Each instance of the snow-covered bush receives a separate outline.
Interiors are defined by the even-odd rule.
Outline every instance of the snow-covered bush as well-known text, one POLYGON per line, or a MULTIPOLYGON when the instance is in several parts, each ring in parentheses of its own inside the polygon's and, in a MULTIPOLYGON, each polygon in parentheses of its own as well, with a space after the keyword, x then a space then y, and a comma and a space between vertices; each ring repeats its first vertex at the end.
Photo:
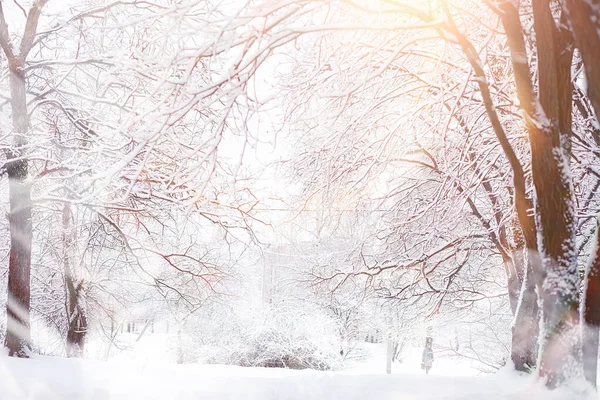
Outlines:
POLYGON ((195 362, 260 367, 327 370, 342 368, 343 357, 340 353, 339 340, 334 321, 326 315, 314 310, 303 310, 298 306, 271 308, 262 306, 254 308, 240 307, 236 310, 226 309, 214 304, 188 320, 180 336, 173 336, 173 343, 177 343, 177 357, 182 359, 184 363, 195 362))
POLYGON ((340 359, 329 348, 326 351, 304 334, 296 335, 291 332, 282 331, 272 327, 268 327, 258 332, 249 341, 242 350, 234 352, 230 355, 229 363, 244 366, 278 368, 328 370, 339 366, 340 359))

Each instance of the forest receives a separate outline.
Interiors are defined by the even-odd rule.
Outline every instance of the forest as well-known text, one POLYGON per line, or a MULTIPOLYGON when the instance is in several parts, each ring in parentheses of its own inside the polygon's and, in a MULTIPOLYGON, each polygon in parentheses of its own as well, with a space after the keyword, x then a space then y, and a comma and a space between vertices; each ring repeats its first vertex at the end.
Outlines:
POLYGON ((340 373, 366 362, 374 351, 382 353, 381 369, 409 368, 412 352, 433 346, 435 365, 467 365, 479 375, 506 374, 558 392, 578 381, 596 399, 600 320, 600 0, 6 0, 0 2, 0 184, 4 223, 0 225, 0 301, 7 311, 0 313, 0 381, 47 359, 48 371, 68 357, 94 363, 126 360, 152 353, 163 365, 260 367, 340 373))

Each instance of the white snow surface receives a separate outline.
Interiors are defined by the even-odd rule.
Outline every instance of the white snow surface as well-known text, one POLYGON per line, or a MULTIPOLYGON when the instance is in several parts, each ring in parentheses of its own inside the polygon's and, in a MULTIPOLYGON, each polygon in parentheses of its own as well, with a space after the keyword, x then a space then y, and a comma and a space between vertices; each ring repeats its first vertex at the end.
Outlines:
POLYGON ((451 358, 436 358, 430 376, 419 369, 419 348, 410 348, 402 364, 395 362, 392 375, 386 375, 383 346, 371 348, 372 357, 345 371, 323 372, 309 370, 297 371, 281 369, 247 368, 233 366, 193 364, 183 365, 159 363, 137 358, 126 360, 122 358, 107 362, 40 356, 25 360, 0 356, 0 399, 13 400, 37 399, 62 400, 81 399, 85 400, 156 399, 258 399, 262 400, 371 399, 375 400, 458 399, 527 399, 599 399, 587 386, 581 385, 548 392, 535 378, 519 375, 506 369, 492 375, 478 375, 477 371, 466 366, 463 361, 451 358))

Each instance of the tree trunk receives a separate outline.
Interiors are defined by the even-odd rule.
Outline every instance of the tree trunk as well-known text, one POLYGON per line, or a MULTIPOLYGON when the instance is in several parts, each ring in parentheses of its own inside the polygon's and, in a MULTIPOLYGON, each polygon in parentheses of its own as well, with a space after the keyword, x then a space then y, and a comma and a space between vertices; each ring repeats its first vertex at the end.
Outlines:
POLYGON ((0 45, 8 62, 11 96, 11 103, 13 130, 13 145, 11 149, 6 150, 6 170, 9 181, 9 192, 10 214, 9 218, 10 240, 7 311, 7 328, 5 344, 11 356, 26 357, 31 342, 30 325, 30 279, 32 232, 31 209, 31 187, 28 181, 28 160, 26 152, 29 123, 26 96, 26 87, 24 65, 36 37, 37 27, 41 11, 48 0, 36 0, 30 8, 19 48, 20 54, 14 54, 3 9, 0 1, 0 45))
POLYGON ((517 260, 516 257, 521 256, 523 249, 512 252, 514 253, 513 259, 509 259, 503 260, 507 274, 507 286, 509 303, 513 317, 516 316, 519 306, 520 294, 522 289, 523 277, 523 260, 517 260))
POLYGON ((7 162, 6 169, 9 182, 9 191, 10 213, 9 217, 10 237, 10 246, 8 282, 7 317, 7 328, 5 344, 11 356, 26 357, 31 342, 30 327, 30 273, 32 232, 31 209, 31 189, 28 180, 28 161, 25 149, 27 145, 28 117, 26 99, 26 91, 22 61, 18 58, 13 58, 9 60, 10 76, 11 100, 14 143, 12 148, 6 151, 7 162))
POLYGON ((583 59, 587 83, 587 94, 594 108, 596 115, 600 115, 600 60, 598 57, 598 51, 600 48, 600 0, 561 0, 562 7, 566 14, 566 18, 573 34, 576 45, 583 59))
POLYGON ((511 349, 511 359, 517 371, 530 372, 535 368, 537 359, 538 328, 539 324, 539 310, 537 302, 537 295, 535 291, 536 281, 534 264, 535 260, 531 260, 531 257, 525 257, 523 249, 513 252, 513 263, 516 269, 523 271, 518 275, 522 277, 519 282, 521 286, 518 292, 518 307, 513 311, 514 319, 514 324, 512 328, 511 349))
POLYGON ((386 372, 387 374, 391 374, 392 369, 393 349, 393 343, 392 339, 391 334, 388 334, 386 352, 386 372))
POLYGON ((575 213, 572 196, 569 157, 565 150, 571 127, 572 87, 570 77, 572 50, 569 43, 561 36, 547 0, 533 0, 534 26, 537 45, 540 110, 533 115, 534 121, 529 128, 532 157, 532 175, 537 198, 536 211, 540 253, 544 269, 544 277, 540 290, 542 294, 544 331, 540 368, 540 373, 549 387, 555 387, 574 375, 580 362, 580 346, 578 329, 579 317, 578 311, 580 282, 577 265, 577 253, 575 231, 575 213))
POLYGON ((590 256, 592 257, 587 274, 587 282, 585 294, 585 304, 583 317, 585 324, 583 332, 583 361, 585 378, 596 388, 599 338, 600 320, 600 231, 600 223, 597 224, 596 241, 596 251, 590 256))
POLYGON ((85 340, 85 336, 87 332, 87 318, 84 310, 80 303, 81 299, 82 283, 75 285, 72 278, 66 278, 66 284, 68 292, 69 312, 69 323, 66 341, 67 343, 67 357, 82 357, 83 355, 85 340))
POLYGON ((539 252, 530 252, 536 258, 539 253, 541 268, 538 280, 535 262, 533 265, 539 292, 542 299, 543 330, 539 372, 549 387, 555 387, 576 372, 579 364, 580 346, 577 339, 579 282, 576 259, 574 212, 569 165, 569 156, 566 150, 569 146, 571 122, 572 86, 570 79, 572 52, 569 33, 564 30, 564 24, 554 20, 548 0, 532 0, 536 41, 539 90, 535 92, 518 10, 518 2, 500 1, 496 2, 507 35, 519 101, 524 115, 530 141, 532 174, 536 197, 536 226, 539 252))
MULTIPOLYGON (((573 34, 575 43, 582 57, 585 70, 587 85, 587 94, 594 109, 596 116, 600 115, 600 61, 597 54, 600 44, 600 2, 596 0, 585 1, 579 0, 561 0, 562 7, 565 12, 566 18, 573 34)), ((584 374, 587 380, 596 388, 600 319, 600 236, 596 237, 596 251, 592 256, 588 271, 583 318, 585 324, 583 328, 583 356, 584 374)))
POLYGON ((69 203, 65 203, 63 207, 62 217, 63 231, 63 260, 64 274, 67 302, 67 310, 68 328, 66 340, 67 354, 68 357, 82 357, 87 329, 87 317, 82 302, 82 282, 77 282, 72 269, 71 256, 74 249, 74 236, 72 224, 72 211, 69 203))
POLYGON ((182 342, 181 333, 181 326, 178 330, 177 335, 177 364, 183 364, 185 355, 182 342))

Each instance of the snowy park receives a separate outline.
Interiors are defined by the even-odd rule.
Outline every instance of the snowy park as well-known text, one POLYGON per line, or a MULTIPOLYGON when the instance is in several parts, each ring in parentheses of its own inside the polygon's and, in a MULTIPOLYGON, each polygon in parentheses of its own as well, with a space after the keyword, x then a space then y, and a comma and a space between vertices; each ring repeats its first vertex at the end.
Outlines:
MULTIPOLYGON (((596 399, 595 391, 584 383, 550 392, 539 382, 506 369, 492 375, 485 375, 459 359, 441 359, 428 376, 419 369, 421 348, 411 348, 404 362, 393 365, 392 374, 385 374, 385 350, 382 345, 371 344, 369 358, 344 371, 334 372, 264 368, 249 368, 221 365, 178 365, 165 363, 159 354, 147 353, 146 343, 126 358, 109 362, 39 357, 29 360, 0 358, 0 396, 4 399, 81 399, 85 400, 140 399, 215 399, 286 400, 347 399, 418 400, 467 399, 528 399, 596 399)), ((148 338, 153 349, 160 345, 156 339, 148 338)))
POLYGON ((265 400, 597 399, 600 317, 600 0, 0 0, 0 225, 0 400, 248 399, 265 400))

